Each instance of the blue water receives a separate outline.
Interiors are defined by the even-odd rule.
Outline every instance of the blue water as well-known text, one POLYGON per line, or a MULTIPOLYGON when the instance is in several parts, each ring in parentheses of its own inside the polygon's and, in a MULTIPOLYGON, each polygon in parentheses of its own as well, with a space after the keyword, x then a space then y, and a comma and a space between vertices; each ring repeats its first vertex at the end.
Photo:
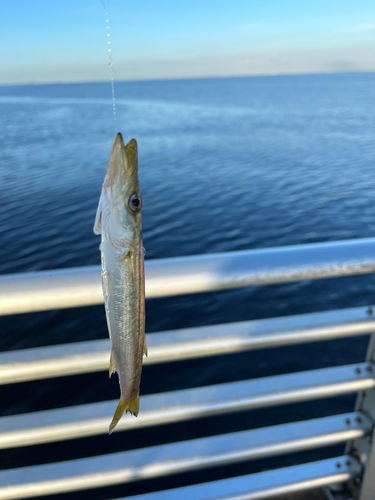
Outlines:
MULTIPOLYGON (((374 236, 375 232, 375 73, 116 83, 117 126, 127 140, 135 136, 139 144, 140 180, 143 199, 144 244, 148 259, 374 236)), ((91 231, 112 141, 115 134, 109 83, 92 84, 0 87, 0 235, 1 247, 0 274, 99 264, 99 239, 91 231)), ((364 305, 374 302, 375 277, 366 276, 266 287, 149 301, 147 305, 147 332, 364 305)), ((146 368, 142 382, 142 393, 274 374, 354 362, 364 357, 366 341, 358 339, 334 342, 186 363, 178 367, 146 368)), ((107 337, 103 306, 1 318, 0 349, 5 350, 107 337)), ((61 381, 61 389, 35 389, 20 401, 13 391, 3 389, 3 414, 62 405, 61 397, 71 382, 61 381)), ((108 379, 101 374, 95 377, 95 384, 67 396, 69 405, 108 398, 108 379)), ((110 396, 118 397, 117 381, 111 381, 110 396)), ((327 412, 334 411, 337 403, 328 403, 327 412)))
MULTIPOLYGON (((148 259, 372 236, 375 232, 374 189, 375 140, 375 74, 347 74, 150 82, 116 83, 118 126, 126 140, 135 137, 139 144, 141 188, 144 200, 144 242, 148 259)), ((114 132, 109 83, 97 84, 0 87, 0 227, 2 250, 0 273, 7 273, 99 264, 98 239, 91 231, 114 132)), ((316 295, 316 282, 257 289, 170 300, 165 313, 159 315, 151 304, 148 309, 147 331, 200 324, 329 309, 371 302, 374 284, 371 277, 322 282, 316 295), (169 313, 173 301, 178 305, 169 313)), ((98 338, 107 334, 95 322, 88 329, 89 309, 77 322, 78 331, 54 325, 53 342, 80 340, 80 329, 91 330, 83 338, 98 338)), ((20 332, 6 331, 0 340, 2 349, 48 344, 51 340, 46 331, 30 337, 22 327, 20 332)))

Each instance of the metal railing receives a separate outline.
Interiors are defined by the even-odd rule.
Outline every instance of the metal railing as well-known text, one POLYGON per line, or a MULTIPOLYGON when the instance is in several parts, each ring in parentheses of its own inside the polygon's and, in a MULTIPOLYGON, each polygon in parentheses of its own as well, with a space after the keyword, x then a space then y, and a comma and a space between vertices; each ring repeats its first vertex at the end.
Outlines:
MULTIPOLYGON (((354 412, 261 428, 160 445, 146 448, 35 466, 14 468, 0 472, 0 499, 32 498, 128 483, 220 466, 347 442, 346 454, 321 461, 181 488, 128 497, 141 500, 184 498, 191 500, 203 498, 254 499, 345 482, 358 500, 372 500, 374 488, 375 454, 371 446, 375 413, 375 367, 374 344, 372 339, 366 360, 359 364, 321 369, 142 396, 139 419, 123 418, 118 425, 118 432, 191 421, 256 409, 358 393, 357 403, 354 412)), ((349 241, 150 261, 146 261, 146 294, 148 298, 197 293, 250 286, 363 274, 375 272, 375 239, 349 241)), ((144 360, 146 364, 165 363, 296 344, 373 334, 375 323, 371 306, 351 309, 152 333, 148 335, 149 357, 144 360)), ((0 277, 0 315, 100 304, 103 300, 98 266, 0 277)), ((23 448, 105 434, 117 401, 95 403, 0 418, 0 450, 23 448)), ((108 370, 109 341, 102 340, 0 353, 0 386, 108 370)))
MULTIPOLYGON (((145 261, 146 298, 156 298, 272 284, 375 273, 375 238, 345 241, 223 253, 145 261)), ((103 303, 99 266, 27 273, 15 275, 4 275, 0 277, 0 315, 4 315, 94 305, 103 303)))

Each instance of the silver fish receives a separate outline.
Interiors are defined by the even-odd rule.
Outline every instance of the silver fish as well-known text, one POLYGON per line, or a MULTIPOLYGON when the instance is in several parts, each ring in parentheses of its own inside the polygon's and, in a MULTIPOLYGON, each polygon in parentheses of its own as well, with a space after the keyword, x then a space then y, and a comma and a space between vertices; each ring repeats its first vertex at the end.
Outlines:
POLYGON ((139 390, 142 368, 143 353, 147 355, 147 348, 145 334, 144 252, 142 245, 141 218, 142 202, 138 178, 138 158, 137 143, 133 138, 125 147, 122 136, 119 132, 113 144, 99 202, 94 228, 94 234, 101 234, 102 283, 107 323, 112 346, 109 373, 110 377, 114 371, 118 373, 121 393, 120 399, 108 432, 112 432, 125 411, 137 416, 139 411, 139 390))

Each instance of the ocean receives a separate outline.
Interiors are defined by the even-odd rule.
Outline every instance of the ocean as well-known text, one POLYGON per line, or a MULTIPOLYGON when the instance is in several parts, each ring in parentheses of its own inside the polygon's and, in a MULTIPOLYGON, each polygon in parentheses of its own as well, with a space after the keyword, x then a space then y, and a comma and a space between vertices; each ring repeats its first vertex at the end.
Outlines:
MULTIPOLYGON (((140 181, 143 198, 144 245, 148 259, 370 237, 375 234, 375 73, 340 74, 115 83, 117 117, 115 129, 109 83, 0 87, 0 237, 2 254, 0 270, 3 274, 100 264, 99 238, 91 232, 114 132, 121 131, 126 141, 136 137, 139 147, 140 181)), ((304 282, 146 301, 146 331, 150 333, 164 330, 321 311, 373 304, 375 287, 374 275, 304 282)), ((350 363, 363 360, 367 338, 355 338, 181 363, 145 368, 140 389, 143 394, 350 363)), ((103 306, 0 318, 0 347, 2 351, 108 337, 103 306)), ((0 388, 2 415, 96 401, 119 397, 117 380, 108 381, 106 374, 100 374, 0 388)), ((203 432, 215 433, 216 425, 224 425, 227 431, 248 426, 250 418, 262 425, 286 419, 352 410, 353 397, 345 397, 308 405, 259 413, 259 417, 242 414, 231 420, 208 419, 203 432)), ((3 467, 46 461, 45 452, 62 461, 72 451, 58 447, 30 453, 0 455, 3 467)), ((128 438, 118 438, 117 444, 105 442, 109 453, 133 444, 128 438)), ((88 446, 80 448, 77 456, 87 456, 94 453, 88 446)), ((176 432, 191 437, 193 430, 176 426, 176 432)))

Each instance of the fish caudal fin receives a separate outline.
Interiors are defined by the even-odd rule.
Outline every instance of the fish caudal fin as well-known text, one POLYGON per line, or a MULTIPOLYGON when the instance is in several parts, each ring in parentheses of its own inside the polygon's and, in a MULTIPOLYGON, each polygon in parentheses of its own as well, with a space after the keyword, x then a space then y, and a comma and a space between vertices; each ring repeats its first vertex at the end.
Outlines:
POLYGON ((109 427, 109 434, 111 434, 125 411, 129 412, 135 416, 137 416, 139 411, 139 392, 135 397, 130 400, 126 401, 120 400, 117 407, 111 423, 109 427))

